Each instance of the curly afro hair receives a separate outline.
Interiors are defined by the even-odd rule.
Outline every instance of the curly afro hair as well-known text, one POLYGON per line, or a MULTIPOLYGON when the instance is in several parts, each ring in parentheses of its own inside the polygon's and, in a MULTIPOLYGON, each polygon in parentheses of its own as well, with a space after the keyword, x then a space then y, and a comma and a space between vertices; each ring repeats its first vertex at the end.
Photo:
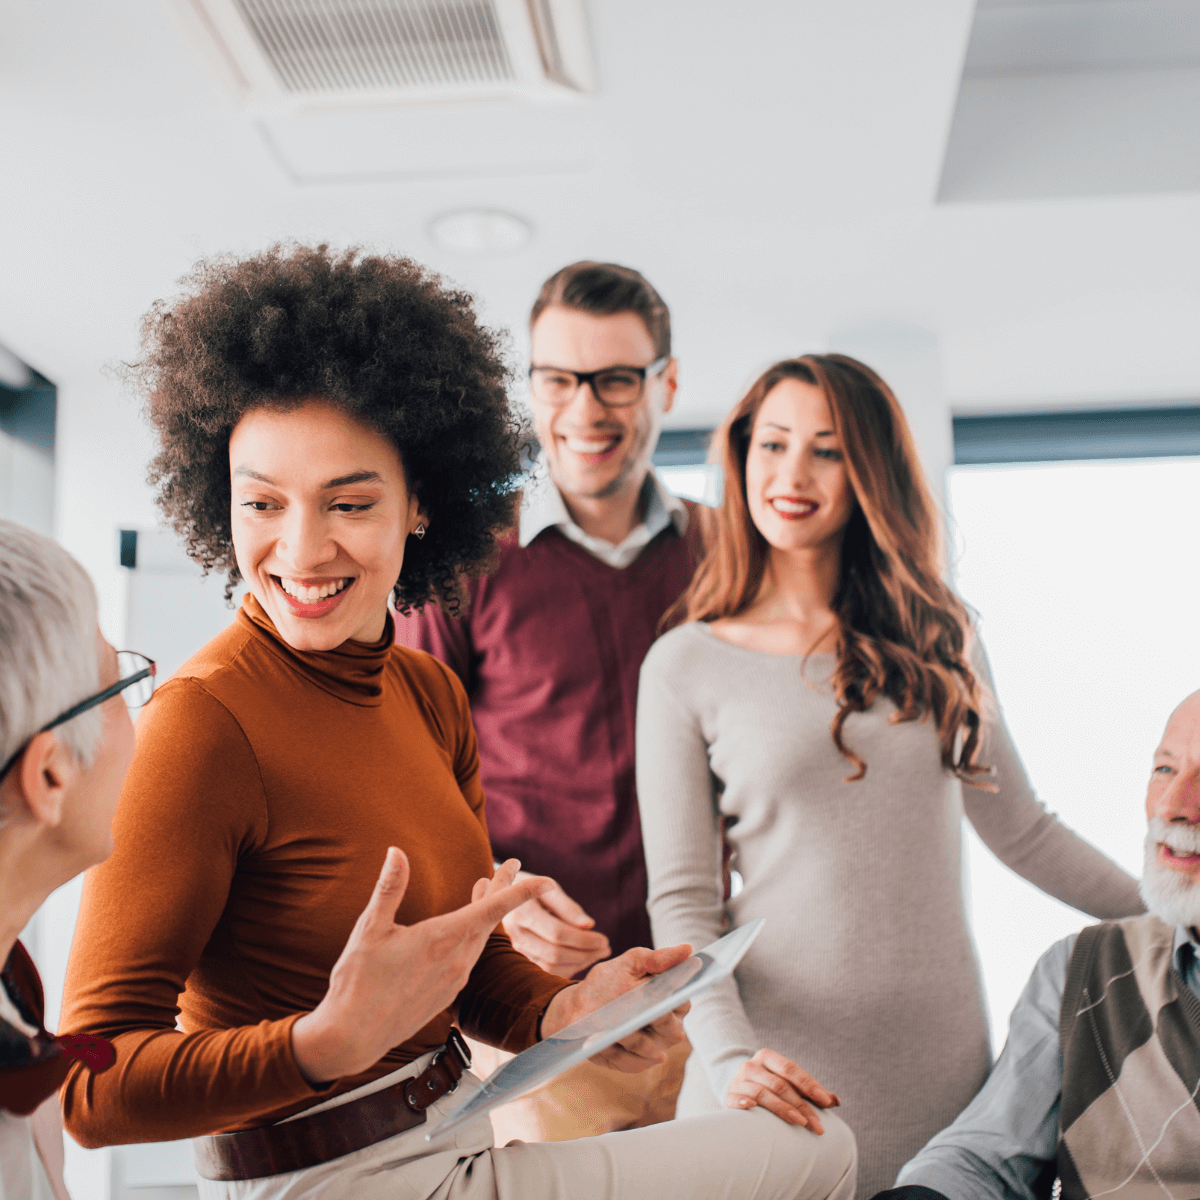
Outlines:
POLYGON ((472 298, 408 258, 284 244, 243 260, 225 256, 202 260, 185 279, 183 297, 157 303, 142 322, 142 356, 128 371, 148 399, 147 410, 162 445, 148 472, 163 514, 185 542, 188 554, 207 569, 228 572, 227 598, 240 578, 231 535, 230 435, 242 416, 256 407, 291 408, 316 395, 390 437, 431 520, 427 537, 409 540, 393 598, 403 613, 433 600, 453 614, 460 608, 464 578, 487 570, 498 534, 512 523, 520 469, 521 432, 506 391, 510 380, 502 336, 479 325, 472 298))

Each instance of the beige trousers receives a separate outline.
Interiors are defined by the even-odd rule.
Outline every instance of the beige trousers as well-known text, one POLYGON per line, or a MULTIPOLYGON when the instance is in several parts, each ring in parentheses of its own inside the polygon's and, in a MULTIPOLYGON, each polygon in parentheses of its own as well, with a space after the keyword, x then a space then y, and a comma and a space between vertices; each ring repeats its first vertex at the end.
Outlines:
MULTIPOLYGON (((624 1073, 585 1061, 514 1101, 491 1111, 491 1120, 498 1147, 516 1139, 525 1142, 562 1141, 648 1126, 673 1119, 690 1049, 686 1041, 670 1050, 667 1062, 639 1073, 624 1073)), ((514 1055, 468 1039, 473 1059, 473 1072, 483 1080, 514 1055)))
MULTIPOLYGON (((486 1115, 460 1130, 448 1145, 426 1142, 425 1134, 470 1091, 482 1086, 470 1072, 463 1077, 458 1090, 432 1105, 427 1124, 317 1167, 262 1179, 233 1182, 199 1181, 200 1200, 534 1200, 656 1200, 675 1196, 698 1200, 853 1200, 857 1156, 852 1132, 834 1114, 823 1114, 824 1136, 786 1124, 763 1110, 731 1111, 578 1140, 495 1147, 491 1125, 486 1115)), ((311 1109, 305 1115, 381 1089, 425 1069, 432 1055, 426 1055, 402 1070, 311 1109)))

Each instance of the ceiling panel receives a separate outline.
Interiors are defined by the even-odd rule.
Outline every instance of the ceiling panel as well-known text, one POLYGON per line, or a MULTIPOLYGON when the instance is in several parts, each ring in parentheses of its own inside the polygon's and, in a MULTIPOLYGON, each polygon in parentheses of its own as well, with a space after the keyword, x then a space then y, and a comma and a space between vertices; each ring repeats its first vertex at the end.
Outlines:
POLYGON ((1193 0, 1005 0, 979 0, 964 65, 964 76, 1159 66, 1200 65, 1200 3, 1193 0))
POLYGON ((1200 0, 979 0, 971 30, 960 89, 948 140, 938 195, 942 202, 998 202, 1192 192, 1200 189, 1200 0))
POLYGON ((944 164, 939 200, 950 203, 1042 200, 1060 198, 1200 191, 1200 72, 1199 68, 1082 72, 1028 76, 999 75, 963 79, 944 164))

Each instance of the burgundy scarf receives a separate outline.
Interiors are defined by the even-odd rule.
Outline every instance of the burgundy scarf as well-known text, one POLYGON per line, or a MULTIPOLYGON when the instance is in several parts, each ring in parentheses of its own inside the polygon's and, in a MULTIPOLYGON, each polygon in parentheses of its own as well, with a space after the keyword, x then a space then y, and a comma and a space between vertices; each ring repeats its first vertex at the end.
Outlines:
POLYGON ((0 980, 8 996, 24 1021, 38 1031, 32 1038, 0 1018, 0 1108, 18 1115, 28 1115, 60 1087, 73 1061, 81 1061, 93 1072, 100 1073, 113 1065, 117 1053, 111 1042, 92 1034, 51 1036, 44 1027, 44 995, 40 977, 32 960, 21 943, 17 940, 0 974, 0 980))

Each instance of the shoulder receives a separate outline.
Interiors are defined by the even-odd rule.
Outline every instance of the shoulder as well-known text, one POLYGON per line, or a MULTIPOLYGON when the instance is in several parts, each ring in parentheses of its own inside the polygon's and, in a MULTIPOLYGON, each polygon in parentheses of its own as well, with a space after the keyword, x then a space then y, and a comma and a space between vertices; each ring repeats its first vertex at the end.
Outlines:
POLYGON ((563 569, 562 557, 586 556, 587 552, 568 539, 554 526, 547 526, 539 530, 523 545, 517 528, 510 529, 497 539, 494 555, 485 574, 466 580, 466 587, 469 598, 468 615, 473 612, 476 604, 511 590, 532 586, 542 589, 558 580, 563 569))
POLYGON ((252 658, 258 653, 265 653, 246 625, 245 620, 238 611, 228 626, 192 655, 170 678, 176 680, 187 678, 206 681, 241 669, 247 658, 252 658))
POLYGON ((1174 942, 1175 928, 1150 911, 1104 924, 1119 927, 1127 940, 1134 939, 1141 943, 1152 941, 1163 941, 1174 942))
POLYGON ((220 683, 219 678, 188 675, 177 672, 157 689, 137 720, 138 745, 159 743, 165 746, 178 745, 185 740, 189 747, 214 749, 226 744, 231 735, 244 738, 241 725, 227 703, 211 690, 209 683, 220 683))
POLYGON ((1081 950, 1084 945, 1093 946, 1101 953, 1111 954, 1114 947, 1121 946, 1116 952, 1133 960, 1139 960, 1156 952, 1172 953, 1176 929, 1152 913, 1148 912, 1121 919, 1105 921, 1086 928, 1080 934, 1081 950))
POLYGON ((1066 986, 1069 966, 1078 935, 1073 933, 1052 944, 1038 959, 1013 1009, 1010 1019, 1010 1040, 1015 1037, 1020 1040, 1020 1031, 1025 1030, 1027 1041, 1044 1036, 1057 1038, 1061 1006, 1066 986))
POLYGON ((236 714, 247 705, 257 705, 261 696, 262 680, 271 676, 272 654, 249 629, 240 611, 229 626, 202 647, 158 687, 139 721, 139 729, 148 719, 157 726, 166 720, 192 726, 227 720, 239 725, 236 714))
POLYGON ((1174 941, 1175 929, 1153 913, 1144 912, 1127 918, 1100 921, 1081 930, 1078 937, 1091 941, 1101 941, 1122 938, 1129 944, 1145 945, 1158 941, 1174 941))
POLYGON ((1050 986, 1060 995, 1064 984, 1069 963, 1079 938, 1079 933, 1072 933, 1053 943, 1039 958, 1031 974, 1031 983, 1037 981, 1050 986))
POLYGON ((684 675, 690 676, 705 669, 713 654, 713 635, 698 622, 692 621, 677 626, 664 634, 654 642, 643 661, 641 674, 642 680, 672 681, 684 675))
POLYGON ((460 680, 448 666, 433 654, 420 649, 397 643, 392 647, 389 667, 408 682, 411 686, 439 704, 457 704, 460 698, 465 698, 465 693, 460 680))
POLYGON ((1138 986, 1169 968, 1174 950, 1175 929, 1150 912, 1136 916, 1102 922, 1083 928, 1077 936, 1068 956, 1069 963, 1064 972, 1067 991, 1076 996, 1084 985, 1103 979, 1112 980, 1133 975, 1138 986))
POLYGON ((463 684, 454 671, 436 656, 423 650, 396 643, 392 648, 389 668, 398 678, 403 686, 413 694, 441 728, 470 722, 469 702, 463 684))
POLYGON ((469 759, 477 758, 477 746, 468 697, 461 681, 452 669, 431 653, 401 645, 394 645, 388 669, 394 673, 400 688, 407 692, 411 712, 415 712, 433 737, 459 762, 464 754, 469 759))
POLYGON ((132 783, 140 778, 169 779, 181 785, 188 781, 256 769, 258 756, 244 722, 253 725, 253 713, 261 703, 263 672, 271 655, 247 629, 240 614, 228 628, 212 639, 158 687, 137 720, 137 754, 126 781, 132 783))
POLYGON ((980 685, 988 689, 992 688, 992 676, 989 659, 977 625, 973 622, 964 629, 963 657, 975 675, 980 685))
POLYGON ((109 863, 132 862, 147 854, 158 855, 182 830, 190 853, 199 846, 201 837, 219 831, 219 836, 235 845, 253 845, 267 828, 267 795, 260 757, 267 743, 257 743, 238 715, 209 690, 202 678, 175 675, 157 690, 139 717, 136 730, 136 750, 124 782, 113 828, 117 849, 109 863))
POLYGON ((681 531, 674 517, 659 540, 674 554, 686 559, 693 570, 703 555, 704 541, 701 513, 704 507, 696 502, 684 497, 674 498, 682 505, 687 518, 681 531))
POLYGON ((1011 1019, 1011 1028, 1029 1019, 1032 1013, 1037 1021, 1050 1029, 1057 1030, 1059 1012, 1067 981, 1068 973, 1079 934, 1072 933, 1051 945, 1036 962, 1014 1008, 1011 1019))
POLYGON ((237 825, 244 821, 251 810, 244 802, 249 793, 264 794, 259 753, 263 751, 236 712, 210 691, 203 679, 175 675, 157 690, 141 713, 136 728, 136 751, 125 780, 117 816, 120 821, 163 820, 165 813, 191 814, 202 795, 204 812, 215 821, 227 816, 237 825))

